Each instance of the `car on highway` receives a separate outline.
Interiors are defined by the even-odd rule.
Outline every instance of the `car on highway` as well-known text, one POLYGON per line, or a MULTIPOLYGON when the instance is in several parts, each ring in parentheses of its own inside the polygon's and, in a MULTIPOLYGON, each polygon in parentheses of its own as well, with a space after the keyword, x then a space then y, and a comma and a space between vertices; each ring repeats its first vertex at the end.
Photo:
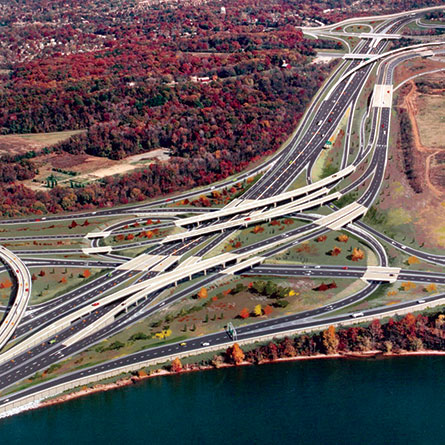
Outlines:
POLYGON ((52 339, 48 341, 48 344, 52 344, 56 343, 56 339, 52 339))
POLYGON ((203 342, 202 341, 201 346, 210 346, 210 343, 208 342, 203 342))
POLYGON ((356 318, 364 316, 364 313, 362 312, 358 312, 351 314, 352 319, 353 318, 356 318))
POLYGON ((98 302, 96 302, 91 305, 93 306, 97 306, 101 303, 98 302))
POLYGON ((421 304, 426 303, 426 300, 422 299, 420 299, 416 301, 418 302, 416 303, 421 304))
POLYGON ((342 269, 344 270, 348 270, 348 266, 343 266, 342 269))
POLYGON ((186 342, 182 342, 181 344, 180 342, 180 346, 184 347, 185 345, 186 347, 186 342))

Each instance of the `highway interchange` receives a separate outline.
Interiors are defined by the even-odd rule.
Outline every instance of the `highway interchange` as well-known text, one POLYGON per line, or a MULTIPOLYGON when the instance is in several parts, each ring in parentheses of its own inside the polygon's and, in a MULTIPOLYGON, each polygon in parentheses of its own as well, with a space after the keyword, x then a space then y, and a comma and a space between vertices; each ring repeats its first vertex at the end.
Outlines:
MULTIPOLYGON (((390 268, 383 242, 427 262, 441 266, 445 265, 445 255, 437 255, 402 244, 366 224, 360 220, 379 195, 387 166, 391 123, 391 95, 394 69, 400 64, 420 54, 408 47, 404 51, 368 64, 363 59, 343 60, 317 94, 295 132, 284 147, 256 168, 214 185, 143 204, 76 214, 5 220, 0 221, 0 226, 19 224, 38 224, 79 219, 122 217, 122 221, 109 225, 103 234, 88 233, 91 249, 86 259, 68 257, 86 252, 81 248, 51 248, 44 250, 1 248, 0 255, 5 266, 15 278, 13 296, 0 325, 0 348, 9 343, 0 353, 0 392, 32 375, 103 340, 137 322, 153 315, 205 286, 216 284, 230 274, 262 276, 299 276, 364 279, 366 284, 360 291, 332 303, 299 313, 248 324, 236 328, 237 340, 249 340, 299 329, 312 329, 322 325, 351 322, 351 313, 334 313, 369 297, 383 283, 398 280, 426 283, 445 284, 445 274, 390 268), (382 100, 372 97, 360 126, 360 148, 355 151, 351 150, 349 136, 344 146, 340 170, 327 181, 326 190, 317 194, 321 185, 309 179, 310 189, 303 197, 309 208, 317 208, 321 193, 328 198, 323 204, 329 213, 301 213, 297 197, 283 199, 299 175, 310 178, 313 167, 323 151, 326 141, 336 129, 348 109, 354 110, 367 82, 373 75, 375 84, 382 87, 382 100), (372 276, 366 266, 293 264, 281 265, 262 264, 267 260, 303 242, 341 228, 363 241, 374 253, 379 263, 372 276), (32 286, 30 271, 43 267, 74 267, 103 268, 106 273, 58 297, 35 306, 28 306, 32 286), (249 226, 261 218, 266 221, 279 216, 295 217, 305 224, 231 251, 203 258, 236 233, 240 226, 249 226), (247 191, 221 210, 168 205, 231 186, 259 174, 263 174, 247 191), (180 239, 159 238, 115 245, 106 252, 101 247, 102 237, 141 232, 147 228, 125 228, 148 218, 159 220, 153 227, 164 229, 183 226, 180 239), (357 190, 364 185, 364 190, 355 201, 344 207, 335 207, 336 198, 357 190), (136 247, 148 247, 144 254, 132 258, 113 253, 136 247), (366 141, 365 122, 371 123, 366 141)), ((119 369, 127 365, 189 352, 197 353, 211 347, 222 346, 235 339, 225 331, 187 340, 185 345, 177 343, 166 344, 70 373, 0 398, 0 408, 6 408, 22 398, 62 383, 73 382, 82 377, 119 369)), ((384 55, 388 45, 385 35, 394 35, 411 22, 420 23, 423 12, 388 16, 372 29, 373 35, 362 38, 353 51, 354 55, 384 55)), ((417 309, 420 301, 410 301, 395 305, 370 309, 352 319, 382 317, 394 310, 417 309)), ((83 241, 85 234, 67 234, 1 237, 0 242, 71 239, 83 241)), ((310 34, 324 36, 332 34, 333 26, 310 30, 310 34)), ((435 294, 421 299, 423 305, 440 301, 445 295, 435 294)), ((348 135, 352 127, 352 116, 348 123, 348 135)))

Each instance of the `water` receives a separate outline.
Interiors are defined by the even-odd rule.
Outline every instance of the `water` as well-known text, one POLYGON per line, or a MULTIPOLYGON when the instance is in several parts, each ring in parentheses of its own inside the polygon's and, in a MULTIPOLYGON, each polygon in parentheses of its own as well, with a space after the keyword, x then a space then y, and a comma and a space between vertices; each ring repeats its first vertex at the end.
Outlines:
POLYGON ((326 360, 293 362, 251 367, 234 368, 151 379, 130 387, 93 395, 64 404, 26 413, 0 421, 0 445, 13 444, 107 444, 277 444, 445 444, 443 405, 445 391, 445 357, 409 357, 382 360, 326 360))

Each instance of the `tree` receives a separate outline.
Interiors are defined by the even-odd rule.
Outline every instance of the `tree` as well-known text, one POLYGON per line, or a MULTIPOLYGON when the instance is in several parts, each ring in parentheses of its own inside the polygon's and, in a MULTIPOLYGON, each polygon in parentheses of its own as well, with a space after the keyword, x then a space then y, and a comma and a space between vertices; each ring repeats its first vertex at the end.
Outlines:
POLYGON ((40 270, 39 274, 37 274, 41 277, 43 277, 47 274, 46 273, 44 270, 40 270))
POLYGON ((411 265, 415 264, 419 264, 420 262, 419 258, 418 258, 415 256, 410 256, 407 261, 408 264, 411 265))
POLYGON ((435 283, 432 283, 428 284, 425 288, 427 292, 436 292, 437 290, 437 285, 435 283))
POLYGON ((269 315, 272 313, 273 309, 270 305, 266 305, 263 309, 264 315, 268 316, 269 315))
POLYGON ((364 259, 364 251, 358 248, 353 248, 353 250, 351 256, 351 260, 354 261, 358 261, 364 259))
POLYGON ((406 282, 403 282, 401 286, 402 287, 404 291, 408 291, 416 288, 416 284, 410 281, 406 282))
POLYGON ((69 226, 70 229, 72 229, 76 227, 77 227, 78 224, 77 223, 74 219, 69 226))
POLYGON ((325 349, 327 354, 333 354, 337 352, 339 343, 339 340, 335 330, 335 327, 331 325, 331 326, 322 333, 323 343, 323 345, 325 349))
POLYGON ((383 333, 380 321, 377 319, 372 321, 368 328, 369 333, 374 344, 380 341, 383 337, 383 333))
POLYGON ((345 234, 340 234, 337 238, 338 241, 340 242, 347 243, 349 239, 349 236, 345 234))
POLYGON ((179 358, 176 358, 172 361, 171 366, 171 371, 176 373, 181 371, 182 369, 182 364, 179 358))
POLYGON ((261 316, 262 314, 262 309, 261 304, 259 304, 254 307, 254 312, 255 316, 261 316))
POLYGON ((284 356, 289 357, 295 357, 297 354, 297 352, 293 344, 292 340, 287 337, 283 340, 283 341, 281 345, 284 356))
POLYGON ((330 251, 330 256, 338 256, 342 251, 342 249, 340 247, 336 246, 330 251))
POLYGON ((5 279, 4 281, 0 283, 0 288, 4 289, 12 287, 12 283, 9 279, 5 279))
POLYGON ((250 314, 249 310, 246 307, 244 308, 240 311, 239 316, 243 319, 244 319, 248 318, 250 314))
POLYGON ((264 228, 262 226, 256 225, 258 226, 255 226, 253 230, 251 231, 255 234, 259 233, 264 232, 264 228))
POLYGON ((204 299, 208 297, 208 293, 206 288, 204 287, 203 286, 197 294, 198 298, 200 299, 204 299))
POLYGON ((84 278, 89 278, 91 276, 91 272, 87 269, 83 271, 82 276, 84 278))
POLYGON ((326 241, 327 237, 326 235, 319 235, 321 236, 317 237, 316 241, 320 243, 326 241))
POLYGON ((67 281, 66 277, 62 277, 59 282, 63 284, 66 284, 67 282, 67 281))
POLYGON ((245 357, 245 355, 238 343, 234 343, 234 345, 233 346, 228 348, 226 352, 226 354, 229 359, 230 360, 237 365, 238 365, 242 363, 245 357))
POLYGON ((289 302, 286 300, 283 299, 279 300, 275 303, 274 304, 275 308, 276 307, 284 308, 288 306, 289 302))

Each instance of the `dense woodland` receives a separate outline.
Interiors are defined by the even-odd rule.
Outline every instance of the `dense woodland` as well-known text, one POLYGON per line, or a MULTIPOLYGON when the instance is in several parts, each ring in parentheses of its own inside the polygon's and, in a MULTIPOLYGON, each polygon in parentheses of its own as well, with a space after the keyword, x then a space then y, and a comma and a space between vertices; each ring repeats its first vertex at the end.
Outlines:
MULTIPOLYGON (((277 149, 296 125, 308 103, 333 66, 310 64, 319 43, 304 38, 296 26, 311 23, 312 17, 328 22, 351 14, 348 1, 304 2, 282 0, 166 3, 152 5, 130 1, 104 0, 94 1, 14 0, 0 3, 0 133, 5 134, 87 129, 85 134, 78 135, 55 147, 55 151, 92 155, 117 159, 163 147, 170 151, 170 161, 149 166, 146 170, 92 184, 80 189, 54 189, 35 193, 16 182, 34 177, 35 168, 31 159, 3 159, 0 175, 0 210, 5 216, 46 212, 57 212, 108 206, 147 199, 158 195, 213 182, 243 169, 251 162, 277 149)), ((420 6, 424 3, 403 2, 403 7, 420 6)), ((336 47, 338 43, 325 43, 329 47, 336 47)))
POLYGON ((211 363, 216 366, 224 362, 239 364, 245 361, 252 363, 260 363, 264 361, 301 356, 312 356, 322 354, 330 355, 335 354, 365 353, 372 351, 380 351, 384 353, 399 353, 405 351, 415 352, 423 350, 436 351, 445 351, 445 315, 440 312, 429 316, 408 314, 399 320, 391 319, 382 325, 379 320, 374 320, 367 326, 355 326, 336 330, 333 326, 319 333, 302 335, 292 338, 288 338, 249 350, 245 352, 237 345, 229 348, 223 356, 215 356, 211 363))

